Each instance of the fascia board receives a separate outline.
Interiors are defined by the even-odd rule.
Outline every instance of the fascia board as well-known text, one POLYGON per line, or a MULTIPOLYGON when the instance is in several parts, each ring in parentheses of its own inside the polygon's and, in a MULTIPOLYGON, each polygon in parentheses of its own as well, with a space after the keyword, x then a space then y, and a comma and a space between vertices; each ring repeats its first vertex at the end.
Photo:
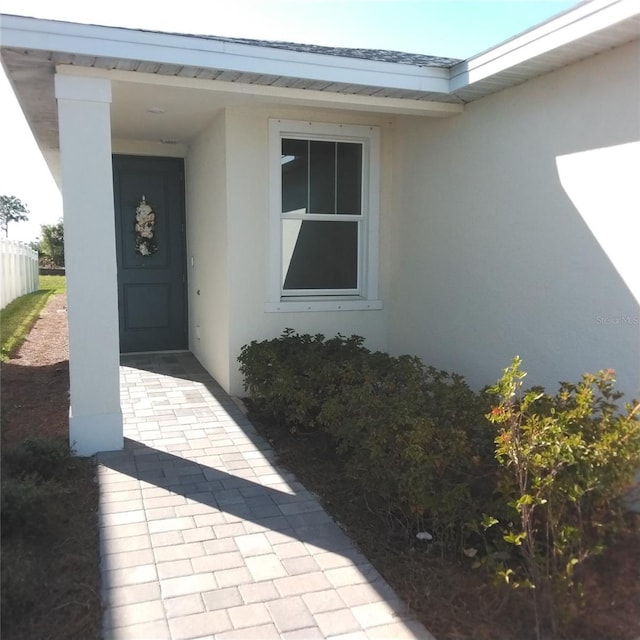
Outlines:
POLYGON ((17 16, 1 16, 0 39, 2 46, 60 52, 83 55, 236 71, 353 84, 430 92, 447 93, 449 89, 449 72, 446 68, 426 67, 286 50, 214 40, 196 36, 160 33, 36 19, 17 16))
POLYGON ((462 62, 451 68, 450 92, 454 92, 516 65, 563 46, 627 19, 632 18, 640 13, 640 0, 595 0, 582 5, 496 47, 462 62))
POLYGON ((208 82, 195 78, 176 76, 160 76, 155 74, 118 70, 92 69, 67 65, 57 65, 56 70, 57 75, 79 76, 108 79, 112 81, 186 88, 212 92, 233 96, 249 96, 265 101, 270 101, 293 106, 298 106, 354 110, 388 114, 439 117, 450 117, 463 112, 464 108, 463 104, 371 96, 355 94, 346 94, 324 91, 278 87, 238 82, 208 82))

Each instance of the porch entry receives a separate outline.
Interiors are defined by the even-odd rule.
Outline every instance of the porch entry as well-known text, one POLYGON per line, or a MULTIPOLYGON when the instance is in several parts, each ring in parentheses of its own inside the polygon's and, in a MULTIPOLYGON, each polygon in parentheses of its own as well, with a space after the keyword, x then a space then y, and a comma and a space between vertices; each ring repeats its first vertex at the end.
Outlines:
POLYGON ((114 155, 113 160, 119 318, 120 353, 187 349, 187 301, 183 159, 177 158, 114 155))

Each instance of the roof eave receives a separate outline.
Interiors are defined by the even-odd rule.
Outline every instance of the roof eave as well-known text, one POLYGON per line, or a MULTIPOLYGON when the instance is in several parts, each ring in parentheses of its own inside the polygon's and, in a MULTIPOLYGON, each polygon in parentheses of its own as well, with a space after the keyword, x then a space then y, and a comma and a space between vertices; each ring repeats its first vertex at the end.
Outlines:
POLYGON ((178 34, 172 34, 35 19, 18 16, 2 16, 2 46, 65 52, 89 56, 107 57, 237 71, 341 83, 377 86, 403 90, 447 93, 449 89, 449 73, 447 68, 419 66, 279 49, 178 34))
POLYGON ((637 19, 639 11, 638 0, 594 0, 583 4, 487 51, 472 57, 452 67, 450 71, 450 92, 454 93, 527 62, 553 52, 568 48, 582 40, 627 21, 637 19))

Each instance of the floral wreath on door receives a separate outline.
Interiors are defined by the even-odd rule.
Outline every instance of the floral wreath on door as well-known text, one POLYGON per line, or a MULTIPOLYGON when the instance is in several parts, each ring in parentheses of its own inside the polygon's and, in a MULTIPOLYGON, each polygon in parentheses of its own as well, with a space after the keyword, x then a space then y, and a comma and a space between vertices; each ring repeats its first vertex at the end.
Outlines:
POLYGON ((158 249, 154 239, 155 233, 155 214, 151 206, 147 203, 144 194, 136 209, 135 227, 136 239, 136 252, 143 256, 152 256, 158 249))

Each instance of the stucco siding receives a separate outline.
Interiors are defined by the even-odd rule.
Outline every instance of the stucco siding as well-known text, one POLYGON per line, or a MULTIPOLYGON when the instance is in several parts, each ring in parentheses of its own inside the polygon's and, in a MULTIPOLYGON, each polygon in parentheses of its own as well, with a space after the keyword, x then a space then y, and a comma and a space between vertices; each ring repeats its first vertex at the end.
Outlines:
POLYGON ((640 312, 629 261, 613 254, 630 244, 624 239, 637 228, 638 203, 628 163, 640 138, 640 47, 635 42, 467 105, 464 114, 444 121, 400 117, 396 124, 394 179, 395 223, 393 227, 390 344, 391 351, 417 353, 429 363, 465 374, 475 387, 492 382, 517 353, 523 358, 529 384, 543 384, 554 390, 558 380, 577 379, 581 373, 611 367, 617 370, 620 387, 631 394, 640 392, 640 312), (580 166, 567 160, 589 152, 593 160, 583 182, 579 178, 580 166), (585 210, 585 203, 599 201, 601 210, 585 210), (603 241, 601 229, 608 229, 608 240, 603 241), (613 217, 606 204, 616 210, 613 217))
MULTIPOLYGON (((267 301, 269 254, 269 118, 278 118, 309 121, 321 121, 348 124, 367 124, 381 126, 383 130, 382 161, 385 176, 380 187, 383 210, 388 210, 390 199, 390 144, 387 120, 374 117, 358 116, 353 113, 271 108, 237 108, 227 110, 228 218, 229 258, 230 314, 229 356, 230 389, 233 394, 242 393, 242 381, 236 360, 242 346, 250 341, 277 337, 285 328, 312 334, 321 333, 331 337, 339 332, 345 335, 356 333, 365 337, 371 349, 388 349, 388 310, 299 312, 267 312, 264 305, 267 301)), ((385 266, 388 250, 384 228, 388 221, 381 220, 380 274, 388 271, 385 266)), ((386 280, 383 276, 380 293, 384 303, 387 292, 386 280)))
POLYGON ((229 293, 230 285, 227 212, 226 154, 225 117, 223 111, 215 117, 210 125, 190 144, 186 161, 187 274, 189 291, 189 343, 191 351, 225 389, 229 384, 229 336, 230 308, 229 293))

